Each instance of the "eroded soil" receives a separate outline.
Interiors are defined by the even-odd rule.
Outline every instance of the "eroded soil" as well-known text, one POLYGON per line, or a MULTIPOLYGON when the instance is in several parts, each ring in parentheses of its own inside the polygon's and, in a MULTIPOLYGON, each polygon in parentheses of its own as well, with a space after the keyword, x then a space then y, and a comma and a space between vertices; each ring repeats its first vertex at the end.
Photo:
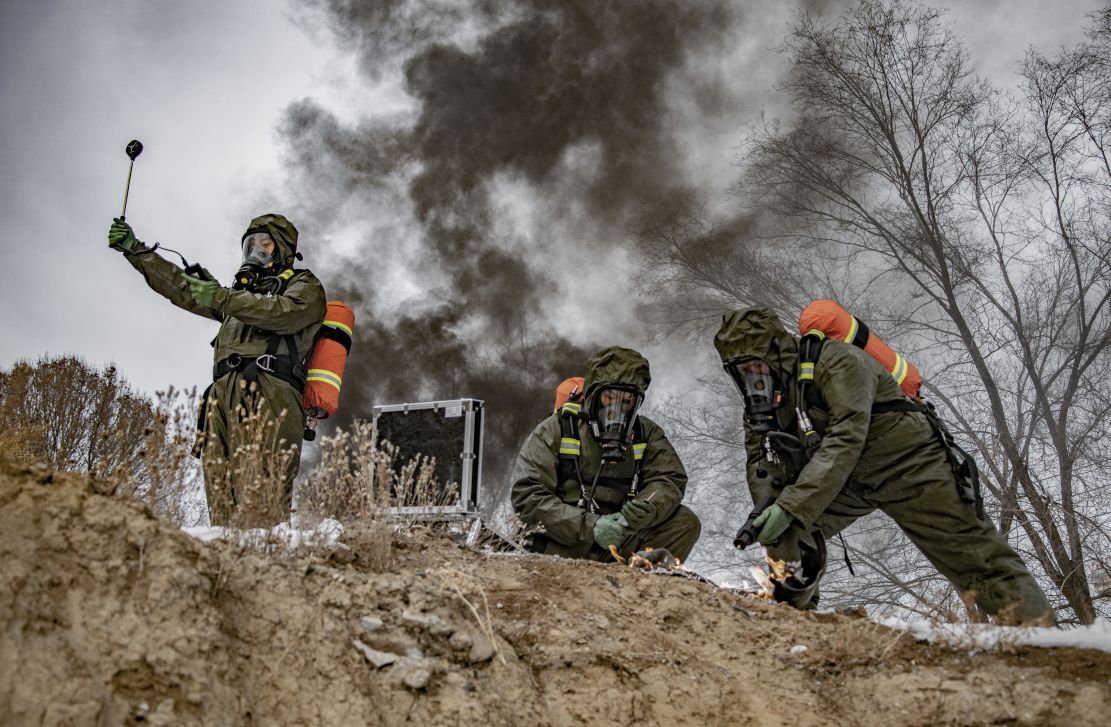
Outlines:
POLYGON ((448 538, 415 531, 393 536, 389 561, 383 556, 383 531, 348 529, 345 550, 269 556, 237 545, 200 543, 129 500, 98 493, 96 482, 44 470, 0 468, 0 724, 20 725, 204 724, 209 725, 461 725, 856 725, 1099 724, 1111 710, 1111 653, 1070 649, 1003 648, 987 654, 924 644, 853 614, 805 614, 681 576, 640 574, 628 568, 531 556, 489 555, 461 548, 448 538))

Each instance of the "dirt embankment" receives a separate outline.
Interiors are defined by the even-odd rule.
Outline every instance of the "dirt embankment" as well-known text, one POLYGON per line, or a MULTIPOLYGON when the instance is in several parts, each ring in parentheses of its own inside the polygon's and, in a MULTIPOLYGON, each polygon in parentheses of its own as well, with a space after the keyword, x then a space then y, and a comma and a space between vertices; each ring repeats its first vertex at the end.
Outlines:
POLYGON ((0 723, 16 725, 216 724, 619 725, 780 725, 1097 724, 1111 710, 1111 654, 1083 650, 1015 648, 987 655, 926 645, 852 615, 807 615, 680 577, 643 575, 621 567, 526 557, 488 556, 459 548, 447 539, 416 534, 398 539, 389 570, 374 573, 373 539, 349 531, 348 551, 272 558, 226 544, 198 543, 130 501, 99 494, 81 477, 0 468, 0 723))

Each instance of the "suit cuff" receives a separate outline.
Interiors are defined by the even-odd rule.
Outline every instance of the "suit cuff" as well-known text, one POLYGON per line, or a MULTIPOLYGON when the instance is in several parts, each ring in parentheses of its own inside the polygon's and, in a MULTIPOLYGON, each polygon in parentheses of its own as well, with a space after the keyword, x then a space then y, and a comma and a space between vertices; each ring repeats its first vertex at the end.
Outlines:
POLYGON ((220 287, 213 296, 212 307, 223 312, 224 305, 231 291, 228 288, 220 287))

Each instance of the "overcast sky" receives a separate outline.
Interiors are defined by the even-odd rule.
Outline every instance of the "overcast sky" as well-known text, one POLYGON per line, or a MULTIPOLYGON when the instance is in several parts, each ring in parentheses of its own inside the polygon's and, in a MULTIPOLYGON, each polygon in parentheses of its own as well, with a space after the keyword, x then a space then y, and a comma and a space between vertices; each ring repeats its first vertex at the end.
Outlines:
MULTIPOLYGON (((147 288, 141 277, 105 243, 108 224, 120 211, 128 166, 123 147, 134 137, 147 147, 136 163, 126 215, 140 239, 177 249, 227 281, 237 264, 239 236, 252 215, 284 209, 283 203, 300 193, 284 182, 276 126, 289 103, 309 96, 337 114, 366 113, 371 101, 390 111, 405 102, 396 95, 377 97, 359 85, 352 60, 335 48, 330 34, 303 22, 295 5, 272 0, 116 0, 0 0, 0 214, 4 283, 0 290, 4 334, 0 338, 0 367, 45 354, 77 353, 96 365, 114 360, 127 378, 143 391, 207 384, 215 324, 177 310, 147 288)), ((1085 14, 1103 5, 1091 0, 950 3, 956 32, 964 37, 981 72, 1006 84, 1029 43, 1048 50, 1080 40, 1085 14)), ((698 151, 718 161, 722 190, 728 185, 730 131, 698 151)), ((312 267, 312 229, 301 228, 306 264, 312 267)), ((772 36, 787 20, 773 17, 767 24, 772 36)), ((767 63, 780 63, 770 51, 767 63)))
POLYGON ((0 158, 5 283, 0 290, 5 332, 0 339, 0 366, 8 367, 15 359, 74 352, 97 364, 113 361, 142 390, 203 384, 210 374, 211 352, 207 345, 217 326, 177 309, 151 291, 121 255, 106 248, 107 226, 120 214, 128 168, 124 147, 131 138, 141 139, 146 149, 136 162, 126 217, 143 241, 160 241, 207 266, 226 281, 236 264, 239 236, 250 217, 275 205, 266 198, 280 195, 280 153, 273 129, 289 101, 307 95, 326 97, 337 72, 328 68, 334 53, 294 25, 283 2, 207 0, 176 2, 153 0, 101 1, 5 0, 0 6, 0 158))

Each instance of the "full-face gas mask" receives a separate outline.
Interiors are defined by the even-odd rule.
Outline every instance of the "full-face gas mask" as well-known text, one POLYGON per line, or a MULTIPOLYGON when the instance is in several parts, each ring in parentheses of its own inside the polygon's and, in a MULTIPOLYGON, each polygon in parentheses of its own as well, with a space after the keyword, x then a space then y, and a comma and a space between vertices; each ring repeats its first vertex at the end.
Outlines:
POLYGON ((242 245, 243 253, 243 262, 235 277, 235 289, 256 290, 262 281, 276 272, 274 254, 277 245, 267 232, 254 232, 244 236, 242 245))
POLYGON ((750 356, 734 358, 723 366, 739 388, 744 400, 746 419, 754 432, 766 433, 776 429, 775 411, 783 401, 783 391, 776 375, 765 361, 759 358, 750 356))
POLYGON ((631 387, 619 386, 607 386, 600 390, 595 400, 590 422, 594 438, 600 445, 602 460, 615 461, 623 458, 625 445, 633 441, 633 427, 639 409, 643 401, 643 394, 631 387))

